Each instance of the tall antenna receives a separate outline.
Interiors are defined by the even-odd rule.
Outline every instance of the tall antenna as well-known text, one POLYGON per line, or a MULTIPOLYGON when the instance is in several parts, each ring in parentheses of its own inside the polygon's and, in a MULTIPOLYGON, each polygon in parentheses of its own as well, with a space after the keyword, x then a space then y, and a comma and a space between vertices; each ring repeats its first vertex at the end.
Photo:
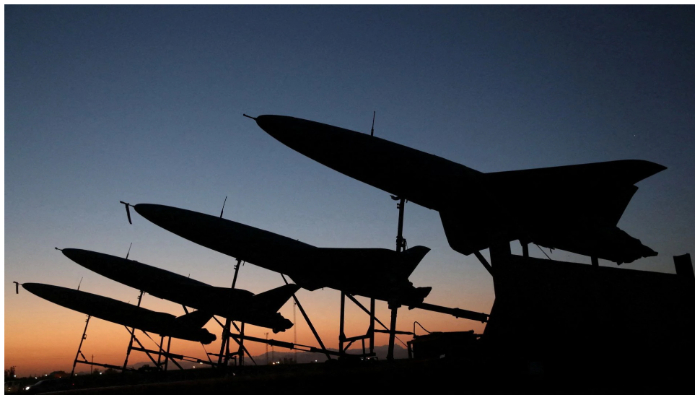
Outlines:
POLYGON ((131 243, 130 244, 127 254, 125 258, 125 259, 129 260, 128 259, 130 253, 130 250, 132 246, 133 242, 131 243))
POLYGON ((376 111, 374 111, 373 114, 373 119, 371 131, 371 136, 375 135, 374 134, 374 125, 375 121, 376 111))
POLYGON ((227 196, 226 196, 224 201, 220 215, 220 218, 222 218, 224 209, 225 208, 225 204, 227 199, 227 196))
POLYGON ((77 289, 79 292, 81 284, 83 279, 83 277, 81 277, 81 281, 80 279, 79 284, 77 289))
MULTIPOLYGON (((296 316, 296 312, 297 304, 295 300, 293 303, 293 313, 294 333, 294 342, 296 345, 297 341, 297 331, 296 316)), ((295 365, 297 362, 297 356, 298 352, 295 345, 294 354, 294 359, 295 365)))

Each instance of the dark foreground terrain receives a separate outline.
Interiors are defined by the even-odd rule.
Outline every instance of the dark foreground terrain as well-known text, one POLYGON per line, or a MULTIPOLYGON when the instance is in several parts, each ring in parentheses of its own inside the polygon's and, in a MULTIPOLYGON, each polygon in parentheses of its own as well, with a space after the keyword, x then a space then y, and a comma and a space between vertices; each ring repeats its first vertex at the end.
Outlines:
POLYGON ((81 382, 77 376, 74 390, 56 392, 52 394, 269 394, 654 394, 695 393, 692 379, 664 375, 662 379, 650 368, 649 374, 632 376, 621 373, 615 376, 591 373, 584 375, 568 376, 565 370, 547 374, 535 366, 526 371, 503 371, 493 365, 474 365, 461 360, 434 360, 358 361, 352 363, 335 361, 326 363, 264 366, 229 367, 224 376, 224 371, 207 368, 192 370, 161 372, 114 374, 101 379, 81 382))

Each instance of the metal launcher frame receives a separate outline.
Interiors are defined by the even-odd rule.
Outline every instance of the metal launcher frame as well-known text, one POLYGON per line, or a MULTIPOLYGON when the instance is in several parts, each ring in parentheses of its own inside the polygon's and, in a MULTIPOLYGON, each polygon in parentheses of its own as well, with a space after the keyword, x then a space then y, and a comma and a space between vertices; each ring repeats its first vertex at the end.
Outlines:
MULTIPOLYGON (((411 336, 412 332, 396 331, 397 312, 401 304, 389 302, 389 308, 391 312, 391 322, 389 328, 375 316, 375 308, 376 299, 370 297, 370 311, 352 295, 341 291, 339 343, 338 351, 328 350, 318 334, 312 322, 295 294, 291 296, 321 348, 290 342, 245 336, 245 323, 241 322, 240 329, 235 322, 228 319, 223 324, 214 316, 214 320, 222 327, 222 341, 219 353, 212 353, 206 352, 208 359, 210 355, 218 357, 218 362, 194 359, 197 362, 207 364, 221 368, 225 368, 231 359, 236 360, 236 364, 243 367, 246 353, 255 365, 255 360, 245 347, 244 340, 265 343, 270 345, 294 350, 319 353, 325 354, 329 361, 332 355, 344 358, 349 356, 358 357, 374 357, 375 333, 386 333, 390 334, 388 359, 392 361, 394 342, 397 334, 411 336), (369 325, 366 334, 347 338, 345 334, 345 300, 346 296, 370 317, 369 325), (358 340, 362 340, 362 353, 358 355, 351 355, 346 353, 347 349, 358 340), (229 339, 233 339, 238 346, 237 352, 231 352, 229 339), (375 322, 381 325, 385 329, 375 329, 375 322), (231 333, 232 325, 238 333, 231 333)), ((131 330, 131 339, 124 364, 121 369, 125 370, 130 351, 133 350, 145 352, 159 369, 161 355, 166 356, 165 369, 169 358, 181 368, 174 358, 184 359, 184 356, 169 353, 170 337, 168 343, 168 348, 167 352, 162 352, 162 339, 159 352, 145 349, 134 335, 134 330, 131 330), (159 357, 157 362, 149 355, 158 352, 159 357), (140 347, 132 346, 135 339, 140 347)), ((455 316, 457 318, 463 318, 486 322, 489 315, 471 311, 423 303, 412 307, 455 316)), ((399 201, 397 207, 399 211, 398 229, 396 239, 396 251, 401 252, 406 250, 406 240, 403 236, 403 219, 406 199, 392 196, 392 200, 399 201)), ((240 267, 244 261, 238 258, 235 267, 232 288, 235 288, 240 267)), ((130 223, 129 204, 122 202, 125 206, 130 223)), ((284 283, 288 284, 287 278, 281 274, 284 283)), ((222 218, 226 200, 219 216, 222 218)), ((139 300, 139 307, 143 293, 142 291, 139 300)), ((406 343, 400 340, 407 348, 406 343)))
MULTIPOLYGON (((397 313, 402 304, 391 302, 387 302, 391 313, 390 328, 383 324, 375 315, 375 299, 370 298, 370 311, 365 307, 350 294, 341 292, 340 311, 339 351, 341 356, 350 356, 345 352, 355 341, 362 340, 362 352, 361 357, 374 357, 375 333, 389 333, 389 346, 387 359, 393 360, 394 340, 399 340, 408 349, 408 345, 396 337, 396 335, 412 335, 412 332, 400 331, 396 330, 397 313), (345 297, 349 299, 370 316, 369 326, 366 334, 347 338, 344 331, 345 323, 344 319, 345 313, 345 297), (385 329, 375 329, 375 321, 385 329), (369 342, 369 351, 367 351, 366 338, 369 342)), ((426 303, 422 303, 409 308, 417 308, 439 313, 451 315, 457 318, 469 319, 486 323, 490 315, 457 308, 452 308, 426 303)), ((407 242, 403 235, 403 228, 405 204, 406 199, 391 195, 392 200, 398 201, 397 207, 399 211, 396 241, 396 252, 406 251, 407 242)))
MULTIPOLYGON (((168 337, 167 348, 163 349, 163 344, 165 337, 161 336, 159 344, 154 341, 158 347, 158 351, 147 349, 135 335, 136 328, 123 327, 130 333, 130 341, 127 350, 125 360, 122 366, 113 365, 88 361, 82 351, 82 346, 87 337, 86 333, 91 317, 87 315, 86 323, 73 364, 71 373, 71 377, 75 377, 75 368, 78 363, 82 364, 100 366, 117 370, 127 371, 134 369, 127 367, 129 357, 132 350, 145 353, 158 369, 163 371, 167 371, 168 365, 168 360, 172 361, 181 371, 183 368, 176 360, 195 362, 202 364, 215 365, 211 360, 204 360, 194 357, 172 353, 170 353, 170 348, 172 337, 168 337), (157 361, 151 354, 158 354, 157 361), (138 346, 134 347, 134 341, 138 346)), ((138 297, 138 302, 137 306, 140 307, 141 301, 144 293, 142 290, 138 297)), ((141 331, 148 337, 152 339, 145 331, 141 331)))
MULTIPOLYGON (((209 355, 219 356, 218 367, 226 367, 230 359, 236 359, 239 366, 244 366, 244 355, 247 354, 251 361, 256 364, 255 360, 244 346, 244 340, 263 343, 279 347, 302 351, 311 352, 324 353, 329 360, 331 355, 341 355, 337 352, 327 350, 310 319, 295 294, 292 294, 294 301, 319 344, 320 348, 290 342, 286 342, 272 339, 263 339, 250 336, 246 336, 244 331, 245 323, 241 322, 240 328, 232 321, 227 319, 224 325, 215 317, 216 322, 222 327, 222 339, 221 348, 219 353, 206 353, 209 355), (235 354, 230 352, 230 343, 229 338, 234 340, 238 345, 238 349, 235 354), (231 333, 231 325, 235 328, 238 333, 231 333)), ((239 258, 236 263, 232 287, 235 288, 239 269, 243 261, 239 258)), ((284 283, 288 284, 287 280, 283 274, 281 274, 284 283)))

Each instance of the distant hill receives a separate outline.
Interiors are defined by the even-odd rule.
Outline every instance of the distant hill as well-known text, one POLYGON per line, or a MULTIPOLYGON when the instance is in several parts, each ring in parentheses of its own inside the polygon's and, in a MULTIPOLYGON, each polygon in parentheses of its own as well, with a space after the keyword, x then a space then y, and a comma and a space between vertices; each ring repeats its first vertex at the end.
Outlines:
MULTIPOLYGON (((325 362, 327 359, 325 355, 321 353, 312 353, 301 351, 296 352, 290 351, 270 351, 267 357, 265 353, 254 356, 253 357, 257 365, 265 365, 267 359, 271 362, 279 361, 284 364, 285 360, 294 360, 296 355, 296 362, 300 364, 304 363, 325 362)), ((407 349, 398 344, 394 348, 394 359, 403 359, 408 358, 408 353, 407 349)), ((388 351, 388 345, 375 347, 375 352, 379 360, 386 359, 388 351)), ((185 361, 177 361, 182 367, 188 369, 199 366, 197 363, 185 361)), ((128 367, 137 369, 145 365, 154 365, 150 362, 139 362, 128 367)), ((348 350, 348 354, 362 354, 361 349, 352 349, 348 350)), ((252 365, 250 358, 246 357, 244 364, 252 365)), ((168 369, 178 369, 170 361, 168 369)), ((200 367, 207 368, 206 364, 200 367)), ((217 359, 212 356, 212 361, 217 359)), ((328 350, 338 351, 332 348, 328 350)), ((338 357, 331 356, 334 359, 338 357)))
MULTIPOLYGON (((285 358, 294 360, 296 354, 297 363, 302 363, 325 362, 327 359, 325 355, 321 353, 312 353, 300 351, 296 352, 286 351, 275 351, 274 354, 270 351, 269 356, 270 362, 277 361, 283 361, 285 358)), ((403 359, 408 358, 408 350, 399 345, 395 345, 394 350, 394 358, 399 359, 403 359)), ((388 345, 375 347, 375 353, 379 359, 386 359, 388 351, 388 345)), ((266 356, 264 353, 253 357, 258 365, 264 365, 266 360, 266 356)), ((352 349, 347 351, 350 354, 362 354, 362 349, 352 349)), ((336 351, 338 350, 332 348, 328 350, 336 351)), ((248 357, 245 362, 249 362, 248 357)))

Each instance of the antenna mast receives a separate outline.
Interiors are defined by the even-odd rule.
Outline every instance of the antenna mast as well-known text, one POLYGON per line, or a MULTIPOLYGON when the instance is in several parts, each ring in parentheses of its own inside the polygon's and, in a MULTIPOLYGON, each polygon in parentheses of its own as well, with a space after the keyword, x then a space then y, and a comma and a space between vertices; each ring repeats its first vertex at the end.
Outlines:
POLYGON ((225 204, 227 199, 227 196, 226 196, 224 201, 220 215, 220 218, 222 218, 224 209, 225 208, 225 204))

